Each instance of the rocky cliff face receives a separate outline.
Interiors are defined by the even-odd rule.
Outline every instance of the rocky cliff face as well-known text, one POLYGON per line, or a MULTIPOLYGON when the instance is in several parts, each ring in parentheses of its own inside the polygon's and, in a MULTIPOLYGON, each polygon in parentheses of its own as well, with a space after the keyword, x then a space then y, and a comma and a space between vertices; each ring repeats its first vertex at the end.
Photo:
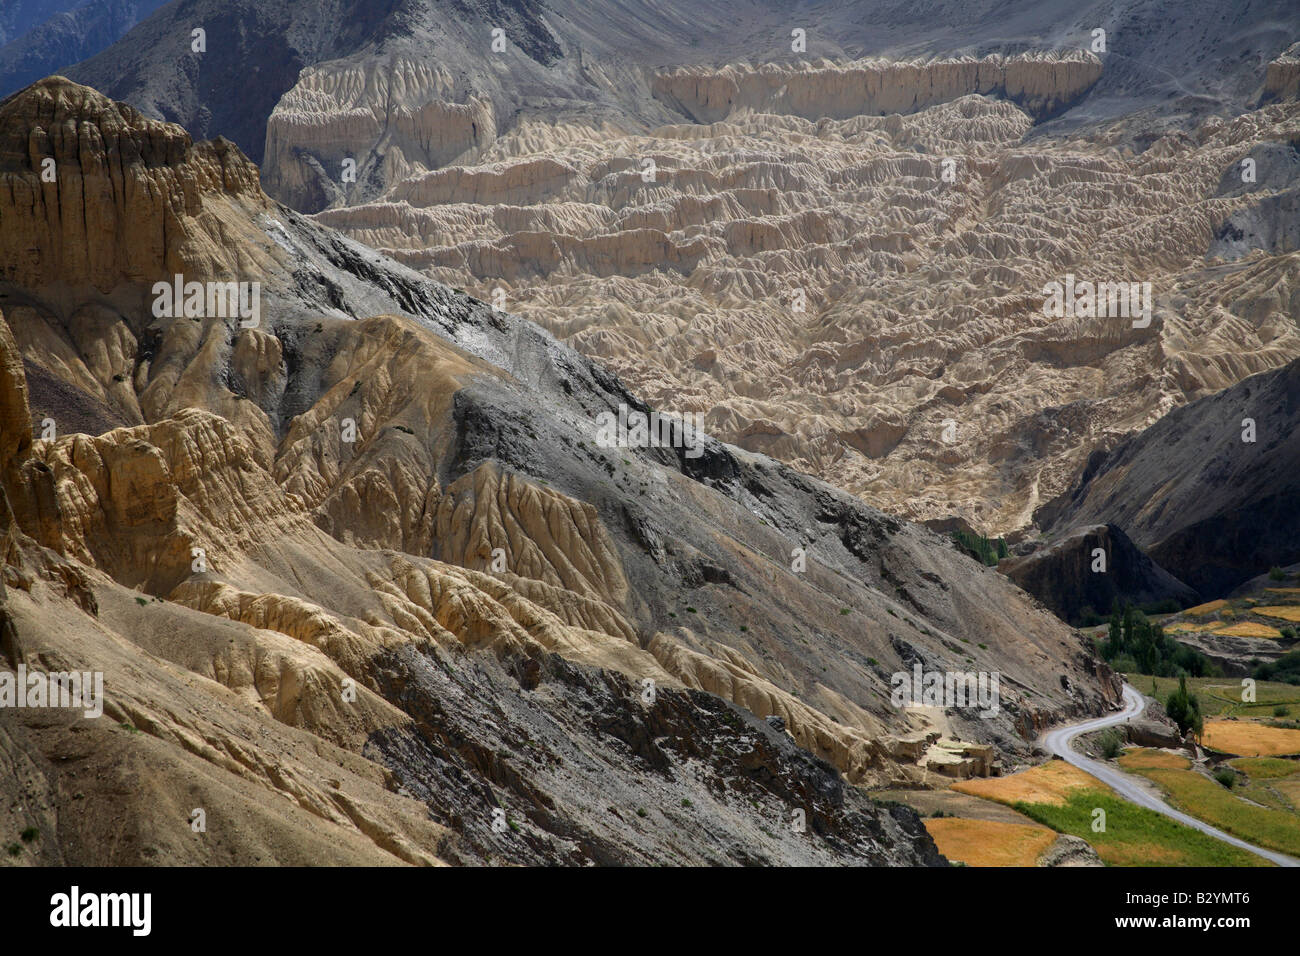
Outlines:
POLYGON ((438 4, 417 0, 355 12, 345 4, 262 4, 257 34, 291 46, 278 73, 249 35, 228 36, 209 0, 188 9, 214 36, 212 53, 197 58, 175 47, 182 24, 162 11, 105 56, 74 71, 198 131, 221 130, 236 117, 211 92, 247 84, 240 110, 268 121, 235 137, 262 165, 270 194, 437 279, 514 309, 613 369, 654 404, 703 413, 716 436, 819 476, 896 514, 922 521, 956 514, 992 535, 1026 528, 1034 509, 1074 485, 1092 451, 1148 426, 1170 409, 1300 356, 1300 339, 1287 311, 1295 285, 1294 195, 1225 195, 1215 185, 1252 149, 1300 136, 1295 99, 1281 94, 1295 12, 1281 0, 1236 9, 1208 2, 1085 3, 1069 14, 1027 3, 940 4, 867 17, 857 3, 793 12, 771 2, 679 3, 438 4), (1151 286, 1145 315, 1044 314, 1044 287, 1073 283, 1151 286), (1246 269, 1206 269, 1205 254, 1231 259, 1264 250, 1246 269), (1093 29, 1106 30, 1105 50, 1092 54, 1093 29), (798 28, 808 48, 791 49, 798 28))
POLYGON ((718 70, 698 66, 656 74, 652 87, 654 94, 698 123, 716 123, 742 110, 812 119, 912 113, 971 94, 1002 96, 1013 101, 1036 119, 1047 118, 1078 100, 1102 75, 1102 62, 1092 54, 1077 52, 1065 55, 1035 55, 919 61, 875 61, 728 67, 718 70))
POLYGON ((1269 62, 1260 102, 1267 102, 1275 100, 1293 100, 1300 96, 1300 43, 1295 43, 1275 59, 1269 62))
POLYGON ((5 96, 65 67, 91 57, 116 41, 131 28, 163 4, 164 0, 59 0, 55 3, 44 2, 33 4, 14 0, 5 6, 11 8, 12 26, 6 31, 0 23, 0 98, 5 96), (39 23, 33 17, 42 17, 39 23))
POLYGON ((1119 527, 1112 524, 1075 528, 1063 536, 1054 537, 1029 554, 1006 559, 997 566, 1022 588, 1037 597, 1066 621, 1079 621, 1090 614, 1106 616, 1116 604, 1131 603, 1140 607, 1173 600, 1184 607, 1198 603, 1199 597, 1195 591, 1160 567, 1134 545, 1119 527))
MULTIPOLYGON (((456 78, 459 92, 447 103, 465 104, 472 92, 493 102, 501 133, 528 119, 574 119, 638 129, 668 121, 646 82, 649 75, 677 67, 699 67, 712 74, 728 63, 769 64, 779 72, 802 60, 821 58, 842 64, 872 56, 904 61, 919 55, 948 58, 996 54, 1017 58, 1027 50, 1078 52, 1093 47, 1095 29, 1104 29, 1110 68, 1064 127, 1103 125, 1140 107, 1157 119, 1186 128, 1209 115, 1237 114, 1260 93, 1263 70, 1276 57, 1279 82, 1295 32, 1295 12, 1288 0, 1265 0, 1228 9, 1213 0, 1192 0, 1172 6, 1162 0, 1133 0, 1118 7, 1106 0, 1085 0, 1067 10, 1027 0, 979 0, 884 8, 864 1, 796 8, 775 0, 717 0, 704 6, 689 0, 569 0, 443 3, 430 0, 288 2, 284 0, 192 0, 180 10, 160 9, 106 51, 81 64, 51 63, 46 72, 61 71, 132 103, 153 117, 179 121, 198 137, 224 135, 261 162, 267 119, 305 66, 344 72, 376 59, 438 64, 456 78), (201 56, 191 51, 191 30, 203 27, 214 41, 201 56), (492 49, 493 30, 500 30, 506 49, 492 49)), ((1008 88, 1035 100, 1046 91, 1036 67, 1029 86, 1009 75, 1008 88)))
POLYGON ((410 4, 402 0, 201 0, 185 4, 166 4, 129 31, 121 40, 82 62, 61 64, 57 72, 69 74, 141 109, 152 118, 179 121, 198 139, 223 137, 237 143, 245 153, 260 160, 267 117, 279 98, 294 84, 302 67, 356 51, 380 36, 399 35, 408 28, 402 10, 410 4))
POLYGON ((268 121, 264 164, 267 191, 297 209, 311 211, 377 196, 386 186, 474 154, 496 139, 498 123, 492 99, 466 93, 463 103, 451 73, 446 68, 411 58, 389 59, 307 68, 276 106, 268 121))
POLYGON ((1061 530, 1105 519, 1121 527, 1152 559, 1206 596, 1222 595, 1273 566, 1285 566, 1300 560, 1300 532, 1295 505, 1300 495, 1295 465, 1300 458, 1296 419, 1300 411, 1300 361, 1247 379, 1235 386, 1174 411, 1147 430, 1127 440, 1108 453, 1098 453, 1079 484, 1067 494, 1043 507, 1035 517, 1044 529, 1061 530))
POLYGON ((49 80, 2 104, 11 142, 46 143, 57 161, 59 205, 39 202, 42 149, 0 150, 0 220, 26 225, 4 232, 0 294, 7 321, 0 372, 9 543, 4 558, 9 663, 103 671, 109 716, 83 737, 81 717, 0 720, 15 814, 43 826, 66 818, 70 791, 87 800, 50 862, 676 862, 933 863, 939 859, 914 814, 872 805, 857 785, 924 780, 926 755, 899 742, 920 728, 1023 755, 1033 726, 1114 703, 1118 686, 1075 635, 994 571, 975 567, 937 535, 894 519, 769 459, 702 437, 698 448, 604 448, 595 440, 600 413, 649 409, 612 375, 531 325, 426 279, 265 199, 238 149, 201 143, 63 80, 49 80), (999 670, 1003 689, 997 712, 900 710, 889 703, 890 674, 919 664, 930 670, 999 670), (187 281, 260 283, 259 318, 158 312, 154 285, 175 270, 187 281), (189 806, 205 807, 221 841, 191 840, 189 806), (89 235, 140 237, 143 248, 87 252, 89 235), (112 428, 76 434, 63 415, 72 407, 112 428), (134 821, 121 840, 101 839, 124 815, 134 821), (34 225, 54 210, 67 225, 43 231, 34 225), (802 833, 786 824, 798 809, 809 822, 802 833), (129 225, 134 195, 148 214, 129 225), (781 716, 780 734, 758 718, 781 716))
POLYGON ((0 103, 0 152, 5 158, 5 227, 13 253, 0 268, 0 277, 24 287, 84 283, 108 294, 120 285, 181 272, 204 277, 235 273, 241 265, 221 234, 221 220, 238 216, 226 207, 233 203, 249 214, 268 208, 257 184, 257 169, 228 141, 194 144, 186 132, 172 125, 148 120, 126 105, 108 103, 95 92, 54 76, 0 103))
POLYGON ((1258 248, 1270 255, 1285 255, 1300 249, 1300 137, 1288 142, 1264 142, 1253 148, 1225 173, 1216 195, 1230 197, 1250 196, 1251 204, 1237 207, 1216 230, 1208 251, 1208 257, 1237 260, 1258 248), (1247 165, 1249 163, 1250 182, 1244 182, 1247 165))

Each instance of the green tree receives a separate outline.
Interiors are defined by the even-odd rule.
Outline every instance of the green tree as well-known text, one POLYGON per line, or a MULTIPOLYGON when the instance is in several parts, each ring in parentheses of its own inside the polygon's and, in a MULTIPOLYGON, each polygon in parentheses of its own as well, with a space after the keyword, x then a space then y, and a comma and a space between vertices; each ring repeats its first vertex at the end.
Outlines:
POLYGON ((1179 687, 1171 693, 1166 703, 1166 713, 1178 725, 1180 732, 1185 735, 1190 731, 1199 737, 1203 729, 1203 721, 1198 698, 1187 690, 1186 675, 1179 677, 1179 687))

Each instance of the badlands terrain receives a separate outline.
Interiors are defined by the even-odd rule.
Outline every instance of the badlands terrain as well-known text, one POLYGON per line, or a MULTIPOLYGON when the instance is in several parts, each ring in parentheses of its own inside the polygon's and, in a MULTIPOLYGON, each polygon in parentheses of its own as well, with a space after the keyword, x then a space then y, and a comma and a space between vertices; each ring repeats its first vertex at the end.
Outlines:
MULTIPOLYGON (((613 369, 657 407, 704 412, 709 433, 813 473, 891 512, 916 520, 958 515, 987 534, 1006 534, 1030 525, 1035 508, 1068 489, 1092 452, 1152 423, 1173 407, 1300 356, 1300 262, 1295 241, 1206 263, 1219 226, 1254 197, 1219 185, 1257 143, 1300 140, 1300 110, 1293 101, 1163 137, 1136 153, 1118 129, 1083 137, 1027 140, 1036 117, 1095 82, 1101 64, 1082 56, 1064 60, 932 64, 922 68, 823 65, 807 71, 677 71, 658 78, 656 92, 692 119, 630 137, 568 126, 525 125, 498 139, 471 162, 400 177, 375 200, 349 204, 341 196, 316 219, 489 302, 492 296, 613 369), (1152 315, 1145 329, 1124 317, 1044 316, 1042 287, 1071 274, 1084 281, 1151 282, 1152 315), (1030 76, 1010 100, 978 95, 1018 71, 1030 76), (836 93, 884 87, 876 100, 843 106, 836 93), (944 85, 940 103, 914 102, 914 90, 944 85)), ((296 89, 271 118, 269 182, 294 149, 296 89)), ((1294 169, 1281 182, 1256 184, 1259 191, 1296 186, 1294 169)))
POLYGON ((1244 10, 1207 3, 940 5, 724 2, 615 9, 600 3, 429 4, 424 0, 237 3, 225 14, 201 0, 167 7, 67 74, 206 138, 221 133, 259 163, 267 194, 431 277, 533 321, 614 371, 655 408, 703 414, 710 435, 816 475, 894 514, 916 520, 959 518, 983 534, 1034 533, 1034 510, 1075 486, 1091 455, 1150 425, 1173 408, 1300 357, 1296 323, 1295 140, 1299 138, 1297 16, 1286 2, 1244 10), (1145 297, 1141 316, 1044 312, 1045 285, 1134 283, 1145 297), (193 25, 205 27, 205 52, 192 53, 193 25), (1247 182, 1239 164, 1249 157, 1258 170, 1247 182), (257 27, 232 33, 226 15, 257 27))
POLYGON ((0 723, 9 824, 50 834, 32 862, 134 863, 157 862, 940 862, 914 811, 871 803, 861 786, 918 784, 995 771, 1001 762, 1028 759, 1038 728, 1114 704, 1120 683, 1080 637, 994 570, 975 564, 940 535, 898 520, 769 458, 702 437, 695 448, 602 449, 594 439, 600 411, 646 407, 611 374, 538 328, 438 284, 275 203, 261 192, 257 169, 228 141, 204 142, 59 77, 0 102, 4 482, 6 525, 3 625, 8 666, 104 673, 105 719, 6 708, 0 723), (258 324, 213 315, 159 316, 153 283, 177 274, 199 281, 254 275, 262 286, 258 324), (994 708, 895 707, 889 675, 914 669, 1001 673, 994 708), (206 809, 209 839, 191 835, 191 809, 206 809), (54 159, 60 182, 41 182, 42 157, 54 159))
MULTIPOLYGON (((629 85, 610 78, 546 103, 506 101, 491 81, 468 90, 456 72, 401 51, 322 63, 306 69, 267 117, 262 178, 270 195, 426 274, 526 317, 615 371, 655 407, 704 414, 709 434, 820 476, 894 514, 920 520, 959 516, 982 533, 1005 534, 1031 528, 1035 509, 1073 487, 1090 455, 1151 424, 1173 408, 1298 357, 1296 236, 1271 221, 1295 221, 1294 204, 1276 206, 1297 184, 1292 142, 1300 137, 1295 56, 1235 66, 1211 91, 1205 64, 1157 109, 1133 90, 1136 35, 1155 45, 1160 33, 1144 23, 1097 55, 1086 48, 917 60, 822 58, 657 67, 629 85), (1044 314, 1044 285, 1086 282, 1150 283, 1144 317, 1044 314), (596 118, 573 103, 579 97, 616 99, 596 118), (1239 164, 1249 153, 1260 173, 1243 184, 1239 164), (1269 224, 1245 232, 1231 222, 1262 217, 1269 224), (1105 118, 1123 93, 1127 113, 1105 118)), ((499 56, 509 77, 552 61, 526 47, 499 56)))

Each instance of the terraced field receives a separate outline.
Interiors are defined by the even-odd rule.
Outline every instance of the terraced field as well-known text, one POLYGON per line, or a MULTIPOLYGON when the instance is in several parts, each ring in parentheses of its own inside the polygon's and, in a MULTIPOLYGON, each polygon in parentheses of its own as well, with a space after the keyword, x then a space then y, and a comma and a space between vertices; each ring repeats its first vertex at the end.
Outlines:
POLYGON ((953 789, 1003 803, 1054 831, 1081 837, 1094 847, 1104 864, 1115 866, 1255 866, 1264 863, 1259 858, 1116 796, 1109 787, 1082 771, 1056 760, 1006 777, 966 781, 954 784, 953 789))
POLYGON ((1125 754, 1119 762, 1127 770, 1145 777, 1158 785, 1169 801, 1181 810, 1252 843, 1292 855, 1300 855, 1300 818, 1294 800, 1300 781, 1300 762, 1263 758, 1245 758, 1227 762, 1238 774, 1229 787, 1205 773, 1192 769, 1190 762, 1166 751, 1136 750, 1125 754), (1172 765, 1180 759, 1182 767, 1172 765))
POLYGON ((942 854, 950 860, 976 867, 1033 866, 1047 849, 1056 841, 1057 833, 1042 825, 1009 823, 997 821, 954 818, 931 818, 923 822, 942 854))
MULTIPOLYGON (((1187 678, 1188 691, 1194 692, 1200 702, 1202 714, 1207 718, 1293 719, 1300 716, 1300 687, 1277 682, 1259 681, 1255 683, 1255 700, 1242 700, 1244 687, 1240 678, 1187 678), (1286 714, 1274 713, 1280 708, 1286 709, 1286 714)), ((1125 677, 1132 685, 1143 693, 1163 701, 1178 687, 1176 678, 1158 678, 1147 675, 1129 674, 1125 677)))

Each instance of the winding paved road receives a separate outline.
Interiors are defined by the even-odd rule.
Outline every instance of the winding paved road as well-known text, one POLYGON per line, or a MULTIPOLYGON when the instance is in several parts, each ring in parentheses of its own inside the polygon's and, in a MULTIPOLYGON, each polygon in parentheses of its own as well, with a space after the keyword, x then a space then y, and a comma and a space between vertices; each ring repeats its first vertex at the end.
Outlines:
POLYGON ((1124 685, 1125 709, 1118 713, 1052 730, 1044 738, 1044 742, 1051 752, 1059 756, 1068 763, 1092 775, 1107 784, 1126 800, 1174 819, 1181 823, 1227 843, 1255 854, 1281 866, 1300 866, 1300 860, 1277 852, 1257 847, 1173 808, 1149 792, 1132 777, 1108 765, 1081 755, 1071 748, 1070 743, 1078 735, 1122 723, 1141 713, 1145 705, 1143 696, 1128 684, 1124 685))

